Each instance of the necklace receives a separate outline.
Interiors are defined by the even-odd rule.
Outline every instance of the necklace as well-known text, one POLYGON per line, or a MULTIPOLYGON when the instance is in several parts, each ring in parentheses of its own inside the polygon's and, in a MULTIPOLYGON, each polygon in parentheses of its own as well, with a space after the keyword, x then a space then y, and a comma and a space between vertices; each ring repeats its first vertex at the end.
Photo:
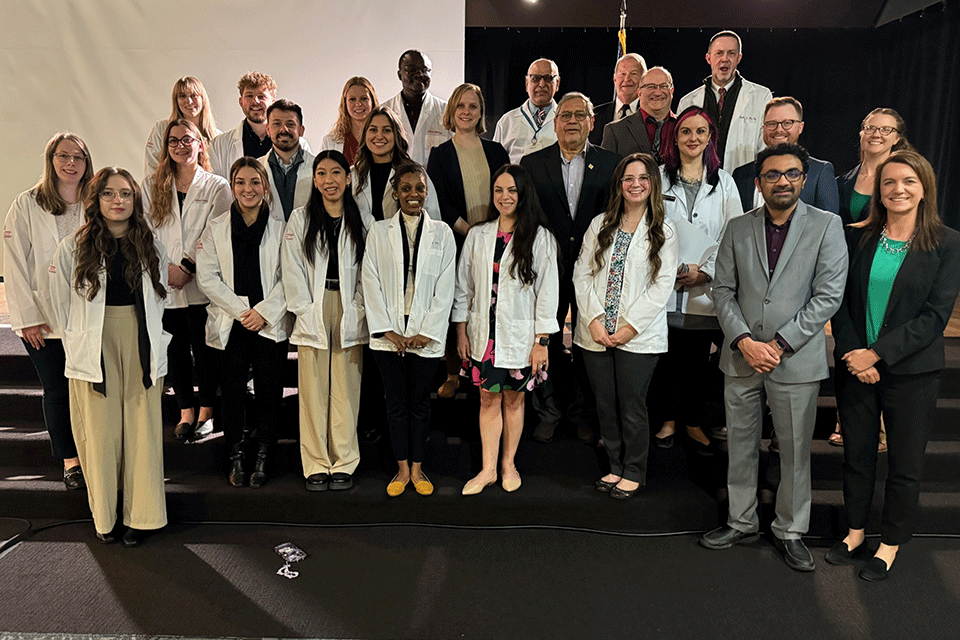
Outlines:
POLYGON ((915 236, 915 234, 909 239, 905 241, 896 241, 889 238, 886 232, 886 227, 884 224, 880 237, 880 245, 886 253, 893 255, 898 255, 908 251, 915 236), (892 243, 903 243, 899 246, 896 246, 892 243))

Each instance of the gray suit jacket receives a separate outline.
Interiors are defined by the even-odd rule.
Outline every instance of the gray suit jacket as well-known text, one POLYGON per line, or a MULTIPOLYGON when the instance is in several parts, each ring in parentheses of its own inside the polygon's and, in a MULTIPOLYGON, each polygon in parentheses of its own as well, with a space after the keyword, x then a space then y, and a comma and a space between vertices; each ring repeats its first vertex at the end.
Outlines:
POLYGON ((718 319, 725 336, 719 367, 726 375, 745 378, 755 373, 738 350, 731 349, 730 343, 745 332, 758 341, 771 341, 778 333, 794 350, 781 357, 780 363, 769 375, 772 380, 783 383, 813 382, 828 377, 827 355, 824 325, 838 309, 842 299, 848 268, 847 249, 839 216, 798 202, 774 276, 769 277, 765 230, 765 207, 760 207, 730 221, 721 240, 716 261, 713 296, 718 319))
POLYGON ((652 152, 646 127, 639 108, 636 113, 616 122, 611 122, 604 127, 601 147, 625 157, 630 154, 640 152, 648 154, 652 152))

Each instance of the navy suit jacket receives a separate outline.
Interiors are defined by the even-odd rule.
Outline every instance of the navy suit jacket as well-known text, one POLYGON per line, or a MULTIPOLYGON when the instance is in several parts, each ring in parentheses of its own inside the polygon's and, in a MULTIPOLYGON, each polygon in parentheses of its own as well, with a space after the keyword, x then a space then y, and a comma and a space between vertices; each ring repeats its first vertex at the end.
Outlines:
POLYGON ((604 127, 614 119, 616 102, 612 101, 596 106, 594 110, 594 126, 589 136, 590 143, 597 146, 601 146, 604 127))
POLYGON ((520 165, 529 172, 535 185, 542 209, 558 242, 563 268, 562 280, 571 281, 574 263, 578 257, 584 236, 593 218, 606 210, 613 174, 620 160, 619 155, 587 142, 584 175, 575 218, 571 218, 561 167, 561 153, 559 143, 555 143, 550 146, 525 156, 520 161, 520 165))
MULTIPOLYGON (((829 162, 810 157, 807 179, 799 199, 807 204, 825 211, 840 214, 840 199, 833 165, 829 162)), ((755 165, 751 162, 735 169, 732 175, 737 186, 745 212, 755 208, 754 197, 756 192, 755 181, 755 165)))

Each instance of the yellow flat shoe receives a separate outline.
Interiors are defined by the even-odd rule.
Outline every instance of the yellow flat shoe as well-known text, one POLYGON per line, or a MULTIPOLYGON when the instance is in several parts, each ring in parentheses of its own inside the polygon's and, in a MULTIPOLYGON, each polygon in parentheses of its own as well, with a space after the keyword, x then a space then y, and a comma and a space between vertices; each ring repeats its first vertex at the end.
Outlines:
POLYGON ((495 477, 488 482, 484 483, 476 477, 467 482, 462 489, 462 495, 475 495, 481 493, 483 489, 495 483, 497 478, 495 477))
POLYGON ((425 474, 421 474, 421 480, 412 482, 417 493, 424 496, 431 495, 434 491, 434 486, 427 478, 425 474))
POLYGON ((511 475, 512 476, 504 475, 502 478, 502 488, 507 492, 513 492, 519 489, 522 483, 519 474, 515 472, 515 476, 511 475))
POLYGON ((398 480, 399 474, 394 477, 388 485, 386 490, 389 497, 395 497, 401 495, 404 491, 409 480, 405 481, 398 480))

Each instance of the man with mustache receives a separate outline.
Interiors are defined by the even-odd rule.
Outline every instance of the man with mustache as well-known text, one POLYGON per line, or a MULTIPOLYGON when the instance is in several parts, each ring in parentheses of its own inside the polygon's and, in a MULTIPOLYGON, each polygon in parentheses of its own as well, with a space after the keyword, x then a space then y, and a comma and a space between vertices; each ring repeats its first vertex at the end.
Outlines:
POLYGON ((273 197, 271 208, 271 215, 288 220, 293 209, 305 206, 311 192, 313 165, 314 157, 301 141, 304 130, 302 123, 302 110, 300 106, 288 100, 280 98, 267 108, 267 131, 272 144, 270 152, 258 160, 266 168, 273 197))
POLYGON ((703 84, 680 99, 677 111, 681 112, 689 106, 696 105, 704 109, 718 129, 718 152, 722 168, 730 171, 752 160, 758 152, 765 147, 761 135, 761 124, 766 103, 773 97, 770 89, 745 80, 736 69, 742 57, 742 44, 739 36, 733 31, 721 31, 711 38, 705 58, 711 68, 711 75, 704 79, 703 84))
POLYGON ((724 374, 724 397, 728 428, 729 467, 728 472, 729 513, 726 524, 702 536, 701 545, 713 550, 758 541, 757 482, 763 401, 768 402, 780 444, 781 480, 776 499, 776 518, 771 527, 775 544, 791 568, 800 571, 813 571, 814 559, 801 540, 809 525, 811 498, 810 453, 820 381, 828 376, 824 325, 839 308, 847 275, 847 252, 840 216, 807 205, 799 199, 808 173, 808 153, 799 145, 783 143, 762 150, 756 160, 755 181, 765 204, 729 221, 718 251, 712 297, 724 336, 719 367, 724 374))
POLYGON ((523 105, 504 114, 497 123, 493 140, 502 144, 509 154, 511 163, 518 163, 523 156, 553 145, 557 140, 553 122, 556 114, 556 104, 554 97, 559 87, 560 77, 558 66, 552 60, 538 59, 531 64, 525 77, 525 86, 529 99, 523 105))

